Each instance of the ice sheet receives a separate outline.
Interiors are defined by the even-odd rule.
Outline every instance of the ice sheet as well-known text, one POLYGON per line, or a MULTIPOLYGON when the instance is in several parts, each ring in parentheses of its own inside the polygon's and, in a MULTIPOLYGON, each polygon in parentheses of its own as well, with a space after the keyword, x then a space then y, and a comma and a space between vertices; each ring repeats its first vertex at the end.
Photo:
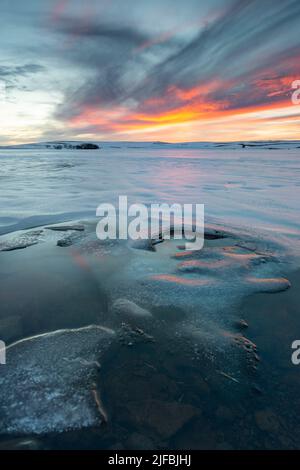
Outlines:
POLYGON ((296 143, 278 145, 276 150, 269 150, 271 144, 267 143, 264 148, 258 147, 243 148, 238 144, 223 148, 194 149, 192 144, 181 146, 155 145, 149 143, 148 147, 120 143, 121 148, 114 148, 107 143, 102 149, 93 151, 57 150, 40 148, 0 150, 0 198, 1 202, 0 219, 0 234, 8 231, 95 214, 96 208, 102 202, 117 203, 119 195, 128 195, 129 203, 136 202, 149 204, 157 202, 205 203, 206 220, 218 221, 225 225, 252 228, 256 231, 267 230, 269 236, 292 244, 294 252, 298 246, 299 233, 300 165, 300 151, 296 143))

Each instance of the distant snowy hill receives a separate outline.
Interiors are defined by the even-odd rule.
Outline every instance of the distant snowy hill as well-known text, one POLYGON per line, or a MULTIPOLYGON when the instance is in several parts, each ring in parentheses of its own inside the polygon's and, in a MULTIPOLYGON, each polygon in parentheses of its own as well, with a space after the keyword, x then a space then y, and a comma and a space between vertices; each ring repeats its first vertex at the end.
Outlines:
POLYGON ((296 141, 251 141, 229 142, 186 142, 178 143, 156 142, 140 142, 118 141, 56 141, 25 144, 19 145, 1 146, 0 149, 52 149, 61 150, 65 149, 84 150, 117 149, 176 149, 216 149, 220 148, 229 149, 265 149, 269 150, 300 149, 300 140, 296 141))

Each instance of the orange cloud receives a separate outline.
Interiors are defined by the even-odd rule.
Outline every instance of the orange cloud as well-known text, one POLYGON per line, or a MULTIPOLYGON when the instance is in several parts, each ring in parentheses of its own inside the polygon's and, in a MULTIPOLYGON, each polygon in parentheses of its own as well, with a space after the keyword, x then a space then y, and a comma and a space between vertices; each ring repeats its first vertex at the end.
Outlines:
POLYGON ((201 140, 200 131, 211 126, 210 134, 213 140, 251 140, 250 135, 254 138, 297 138, 290 133, 295 133, 298 122, 295 118, 295 106, 292 105, 289 94, 294 76, 288 76, 280 78, 258 79, 255 83, 255 88, 251 87, 245 104, 239 104, 239 94, 236 102, 232 101, 230 91, 235 84, 231 82, 223 83, 219 80, 184 89, 172 84, 167 90, 164 96, 152 97, 142 102, 135 109, 124 105, 111 107, 91 106, 84 107, 78 114, 69 121, 69 126, 81 130, 89 127, 93 128, 93 132, 99 131, 116 138, 120 135, 136 135, 137 141, 142 136, 150 134, 164 140, 201 140), (214 92, 222 90, 225 97, 228 88, 228 99, 213 99, 214 92), (179 131, 180 125, 180 137, 171 137, 179 131), (280 125, 274 121, 280 119, 280 125), (292 110, 289 117, 287 110, 292 110))

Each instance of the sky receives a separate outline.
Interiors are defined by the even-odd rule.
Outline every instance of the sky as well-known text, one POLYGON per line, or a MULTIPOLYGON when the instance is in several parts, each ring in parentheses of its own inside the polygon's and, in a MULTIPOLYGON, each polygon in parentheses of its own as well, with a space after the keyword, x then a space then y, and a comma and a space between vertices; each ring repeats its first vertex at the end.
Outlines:
POLYGON ((300 106, 292 103, 292 83, 300 78, 300 0, 54 0, 0 0, 0 145, 56 140, 115 140, 180 142, 185 141, 216 141, 300 139, 300 106))

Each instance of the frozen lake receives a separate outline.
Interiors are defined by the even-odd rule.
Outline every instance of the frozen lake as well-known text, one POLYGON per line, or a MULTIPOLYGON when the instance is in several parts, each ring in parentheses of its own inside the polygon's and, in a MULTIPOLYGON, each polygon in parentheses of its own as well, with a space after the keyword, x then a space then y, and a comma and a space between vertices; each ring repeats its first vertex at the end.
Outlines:
POLYGON ((267 230, 271 236, 293 238, 293 246, 300 233, 299 222, 300 179, 300 149, 281 150, 253 149, 233 150, 217 149, 145 149, 141 148, 119 149, 104 148, 96 151, 26 149, 16 150, 0 150, 0 225, 4 233, 6 227, 22 221, 26 228, 26 219, 33 216, 44 216, 47 224, 47 216, 57 215, 56 220, 72 219, 80 215, 94 215, 98 205, 103 202, 117 203, 118 195, 128 195, 129 203, 134 202, 150 204, 156 202, 205 204, 206 218, 224 224, 251 228, 255 230, 267 230))
POLYGON ((299 391, 294 389, 295 375, 291 374, 290 345, 300 327, 293 305, 298 306, 297 289, 288 289, 299 278, 289 273, 299 266, 299 247, 300 153, 298 149, 193 149, 105 148, 93 151, 38 149, 0 149, 0 281, 0 337, 8 343, 7 364, 0 377, 0 446, 23 446, 22 441, 5 441, 15 435, 39 437, 28 445, 40 448, 110 448, 160 448, 162 439, 165 448, 219 448, 237 448, 294 447, 294 407, 290 405, 299 391), (216 237, 206 236, 203 251, 187 252, 174 240, 165 240, 152 249, 125 241, 99 241, 95 235, 97 205, 104 202, 117 204, 119 195, 127 195, 130 203, 204 203, 206 219, 216 237), (281 428, 272 444, 265 442, 265 425, 281 428), (286 381, 274 393, 274 385, 283 375, 286 381), (265 309, 261 315, 254 315, 262 305, 265 309), (56 230, 65 221, 66 230, 56 230))

